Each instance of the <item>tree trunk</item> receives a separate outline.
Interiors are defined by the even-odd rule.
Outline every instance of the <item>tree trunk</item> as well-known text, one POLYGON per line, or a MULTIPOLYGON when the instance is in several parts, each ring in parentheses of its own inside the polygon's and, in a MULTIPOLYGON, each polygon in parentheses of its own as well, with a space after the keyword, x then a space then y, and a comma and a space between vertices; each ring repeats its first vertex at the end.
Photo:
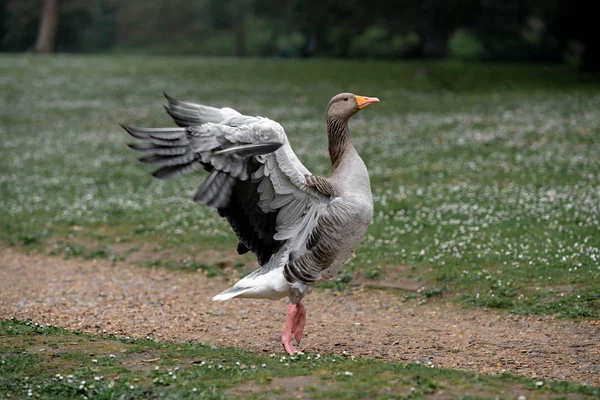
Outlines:
POLYGON ((44 5, 39 29, 35 47, 35 51, 38 53, 51 53, 54 49, 56 33, 57 32, 59 13, 58 15, 59 0, 44 0, 44 5))

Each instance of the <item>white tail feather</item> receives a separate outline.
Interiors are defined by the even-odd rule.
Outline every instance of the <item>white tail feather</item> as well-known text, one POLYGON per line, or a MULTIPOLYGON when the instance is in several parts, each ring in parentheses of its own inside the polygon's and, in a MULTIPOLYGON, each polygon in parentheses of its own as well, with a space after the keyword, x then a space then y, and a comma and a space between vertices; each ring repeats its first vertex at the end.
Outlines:
POLYGON ((252 287, 236 287, 234 286, 216 295, 211 299, 214 301, 225 301, 237 296, 241 295, 253 289, 252 287))
POLYGON ((264 299, 279 299, 289 295, 290 286, 283 274, 283 267, 279 267, 264 273, 260 269, 252 273, 236 283, 235 285, 213 297, 213 301, 223 301, 228 300, 234 297, 264 299))

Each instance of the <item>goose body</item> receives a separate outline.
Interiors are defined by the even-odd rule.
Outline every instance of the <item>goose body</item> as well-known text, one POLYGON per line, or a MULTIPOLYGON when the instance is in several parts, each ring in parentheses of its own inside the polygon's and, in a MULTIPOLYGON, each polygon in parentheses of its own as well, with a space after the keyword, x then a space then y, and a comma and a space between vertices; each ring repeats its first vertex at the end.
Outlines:
POLYGON ((224 301, 234 297, 277 299, 289 297, 288 312, 282 340, 285 349, 292 355, 296 350, 290 339, 300 340, 306 319, 306 311, 300 301, 311 291, 315 283, 335 276, 361 241, 372 219, 373 205, 367 168, 351 142, 347 125, 348 119, 362 108, 380 100, 343 93, 332 98, 327 108, 327 126, 332 172, 329 178, 311 175, 294 153, 280 124, 267 118, 246 116, 230 108, 217 108, 175 100, 167 96, 167 110, 179 128, 146 128, 124 127, 130 135, 146 143, 129 145, 132 149, 148 154, 139 161, 160 167, 152 174, 159 179, 174 177, 202 168, 211 173, 195 194, 194 200, 218 210, 220 216, 226 218, 239 240, 237 251, 241 254, 251 251, 256 254, 260 267, 228 289, 214 296, 214 301, 224 301))

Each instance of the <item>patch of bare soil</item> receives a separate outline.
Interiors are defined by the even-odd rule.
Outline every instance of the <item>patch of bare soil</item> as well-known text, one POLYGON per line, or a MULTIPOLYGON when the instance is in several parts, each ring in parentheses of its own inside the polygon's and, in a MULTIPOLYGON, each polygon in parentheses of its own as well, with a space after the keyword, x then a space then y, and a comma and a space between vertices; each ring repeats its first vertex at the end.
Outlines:
MULTIPOLYGON (((180 273, 158 268, 142 268, 121 262, 70 259, 24 254, 15 249, 0 246, 0 318, 27 319, 92 333, 104 332, 135 337, 150 336, 161 340, 201 342, 219 346, 235 346, 257 352, 284 354, 279 339, 285 316, 285 300, 277 301, 236 299, 223 303, 212 302, 211 297, 232 283, 216 278, 209 279, 202 273, 180 273)), ((316 290, 304 300, 309 315, 304 337, 299 349, 313 353, 339 353, 397 361, 416 361, 430 365, 487 373, 507 372, 540 379, 568 380, 590 385, 600 385, 600 325, 597 321, 577 322, 546 317, 506 315, 479 309, 465 309, 441 302, 426 303, 404 302, 388 291, 356 291, 340 293, 316 290)))
MULTIPOLYGON (((84 232, 83 234, 76 235, 68 235, 64 237, 52 237, 41 247, 41 251, 50 253, 55 250, 59 256, 64 253, 64 248, 67 243, 74 243, 85 247, 85 252, 94 252, 94 250, 105 250, 110 254, 114 255, 113 259, 125 260, 131 264, 137 264, 146 263, 154 261, 161 261, 163 265, 170 261, 175 262, 181 262, 191 254, 198 253, 192 248, 188 249, 182 255, 180 251, 174 251, 170 249, 163 249, 156 243, 150 241, 143 243, 133 243, 126 241, 117 241, 107 244, 95 238, 88 233, 84 232)), ((250 255, 241 257, 234 252, 210 250, 205 250, 201 252, 203 263, 216 266, 223 269, 230 268, 239 263, 247 264, 253 269, 258 266, 254 258, 250 255)), ((77 231, 81 233, 83 228, 75 227, 77 231)))

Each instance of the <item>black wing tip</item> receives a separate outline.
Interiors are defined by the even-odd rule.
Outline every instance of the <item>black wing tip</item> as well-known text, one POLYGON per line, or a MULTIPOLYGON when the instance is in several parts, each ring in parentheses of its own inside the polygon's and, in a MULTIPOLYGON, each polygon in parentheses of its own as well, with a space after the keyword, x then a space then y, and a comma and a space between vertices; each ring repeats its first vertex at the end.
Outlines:
POLYGON ((166 91, 163 91, 163 94, 165 98, 166 98, 169 103, 176 103, 176 101, 173 97, 166 93, 166 91))
POLYGON ((157 179, 162 180, 167 179, 173 176, 175 172, 173 168, 171 167, 163 167, 156 170, 152 173, 152 176, 157 179))
POLYGON ((174 112, 171 106, 172 104, 171 102, 170 104, 164 105, 163 106, 165 110, 169 115, 170 116, 175 119, 177 116, 174 112))
POLYGON ((127 147, 128 147, 133 150, 141 152, 147 151, 152 149, 152 147, 147 146, 143 144, 137 143, 126 143, 127 147))
POLYGON ((138 159, 138 161, 144 164, 151 165, 155 164, 161 157, 156 155, 150 155, 148 156, 142 157, 138 159))
POLYGON ((147 135, 143 135, 138 132, 136 128, 132 126, 128 126, 123 124, 119 124, 128 134, 135 138, 140 139, 145 139, 147 135))

